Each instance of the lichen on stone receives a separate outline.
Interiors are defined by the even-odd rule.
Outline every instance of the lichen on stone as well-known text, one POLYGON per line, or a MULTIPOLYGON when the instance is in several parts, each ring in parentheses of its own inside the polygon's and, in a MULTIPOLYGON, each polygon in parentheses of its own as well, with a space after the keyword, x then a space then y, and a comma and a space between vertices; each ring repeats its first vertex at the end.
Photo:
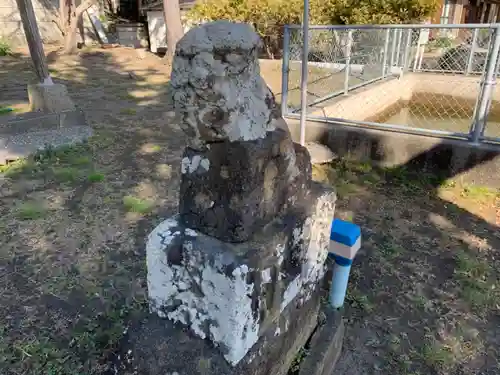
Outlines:
POLYGON ((190 145, 194 148, 204 148, 207 143, 224 140, 234 141, 243 140, 253 140, 265 137, 266 133, 278 127, 287 129, 272 93, 260 75, 258 56, 261 40, 248 24, 225 21, 216 21, 191 30, 178 42, 174 59, 170 83, 172 87, 171 94, 175 109, 181 120, 181 127, 189 137, 190 145))

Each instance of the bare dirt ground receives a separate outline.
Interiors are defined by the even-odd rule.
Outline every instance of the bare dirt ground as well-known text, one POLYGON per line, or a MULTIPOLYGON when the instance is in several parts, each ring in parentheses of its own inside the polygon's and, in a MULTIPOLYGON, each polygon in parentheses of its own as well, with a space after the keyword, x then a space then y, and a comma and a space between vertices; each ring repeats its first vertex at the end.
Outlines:
MULTIPOLYGON (((155 56, 147 54, 142 58, 132 49, 119 48, 108 50, 83 50, 75 57, 60 57, 53 51, 49 52, 50 69, 56 80, 66 84, 72 97, 86 113, 96 134, 86 145, 48 151, 27 160, 1 167, 0 184, 0 374, 50 375, 114 375, 114 359, 127 335, 129 324, 147 312, 144 239, 154 226, 177 209, 180 155, 185 144, 184 135, 168 116, 166 85, 170 70, 155 56)), ((353 281, 346 309, 348 328, 345 351, 340 361, 338 374, 358 375, 376 373, 413 374, 499 374, 500 300, 499 252, 500 248, 500 196, 498 191, 477 187, 464 187, 438 183, 430 176, 415 176, 404 170, 376 170, 367 165, 342 162, 315 169, 316 178, 336 185, 339 193, 338 215, 362 225, 364 240, 363 251, 353 270, 353 281)), ((26 84, 34 79, 26 54, 13 58, 0 58, 0 105, 25 110, 27 101, 26 84)), ((281 92, 280 64, 262 62, 262 74, 275 93, 281 92)))

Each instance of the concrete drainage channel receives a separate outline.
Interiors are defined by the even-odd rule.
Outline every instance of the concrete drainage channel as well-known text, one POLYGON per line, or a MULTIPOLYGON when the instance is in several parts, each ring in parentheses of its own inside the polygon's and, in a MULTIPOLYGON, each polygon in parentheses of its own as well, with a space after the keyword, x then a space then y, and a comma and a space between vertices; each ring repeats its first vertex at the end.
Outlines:
MULTIPOLYGON (((404 165, 421 168, 438 173, 448 178, 454 178, 463 183, 474 183, 495 188, 500 186, 500 176, 496 172, 500 167, 500 144, 494 142, 474 144, 467 140, 474 110, 474 106, 480 85, 478 77, 439 76, 421 73, 409 73, 401 77, 375 83, 353 91, 346 96, 338 96, 310 107, 306 130, 306 141, 327 146, 335 157, 345 157, 364 162, 368 161, 383 167, 392 167, 404 165), (432 135, 414 131, 416 128, 443 129, 443 134, 432 135), (431 105, 429 98, 437 99, 431 103, 436 109, 426 108, 424 119, 414 115, 421 111, 423 105, 431 105), (384 123, 406 123, 394 129, 383 129, 384 123), (449 85, 462 87, 453 91, 462 94, 449 97, 449 85), (444 121, 451 113, 456 117, 444 121), (449 108, 449 103, 453 103, 457 107, 449 108), (447 108, 443 103, 448 103, 447 108)), ((494 119, 500 119, 500 90, 497 86, 494 91, 487 136, 495 138, 500 135, 500 128, 494 119)), ((297 141, 300 133, 299 114, 295 113, 286 116, 293 139, 297 141)))
MULTIPOLYGON (((427 129, 440 129, 452 132, 467 134, 469 129, 480 86, 480 78, 476 76, 466 77, 462 76, 446 75, 437 76, 430 73, 407 73, 403 76, 390 78, 350 91, 348 95, 339 95, 314 104, 309 109, 307 116, 343 119, 355 122, 376 122, 399 123, 395 120, 391 121, 392 114, 396 118, 402 108, 418 105, 426 107, 418 124, 414 124, 404 121, 400 123, 418 127, 427 126, 427 129), (465 122, 465 127, 457 126, 447 129, 435 123, 439 120, 439 111, 447 115, 442 117, 454 115, 454 120, 461 117, 465 122), (450 95, 450 87, 453 87, 453 95, 450 95), (452 102, 455 108, 449 108, 452 102), (454 113, 448 113, 447 109, 454 113), (432 114, 432 110, 434 114, 434 120, 432 114)), ((495 88, 493 99, 500 100, 500 89, 495 88)))

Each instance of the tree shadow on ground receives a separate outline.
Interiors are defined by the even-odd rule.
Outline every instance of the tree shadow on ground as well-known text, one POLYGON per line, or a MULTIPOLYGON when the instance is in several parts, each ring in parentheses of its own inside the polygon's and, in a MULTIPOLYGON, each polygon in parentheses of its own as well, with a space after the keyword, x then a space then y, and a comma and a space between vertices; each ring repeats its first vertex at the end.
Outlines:
MULTIPOLYGON (((50 69, 55 81, 66 85, 72 98, 86 114, 95 134, 86 144, 65 149, 49 150, 25 161, 4 167, 0 188, 1 202, 0 278, 3 286, 0 295, 0 371, 4 374, 33 373, 71 374, 75 373, 100 374, 110 370, 112 365, 110 360, 126 330, 128 319, 135 313, 145 313, 146 287, 144 242, 148 232, 162 219, 176 212, 180 155, 185 142, 183 133, 169 121, 166 88, 168 73, 155 57, 148 56, 141 60, 133 49, 120 51, 82 51, 79 56, 62 58, 52 53, 49 59, 50 69)), ((0 73, 0 80, 5 87, 0 100, 27 101, 26 84, 34 80, 28 58, 12 58, 0 73)))
MULTIPOLYGON (((339 189, 340 199, 338 205, 339 215, 360 225, 363 233, 363 248, 353 267, 352 288, 349 292, 345 315, 349 321, 345 350, 339 363, 338 372, 344 374, 373 374, 390 371, 400 374, 436 373, 441 374, 489 374, 498 372, 498 338, 500 322, 498 300, 500 232, 496 216, 500 207, 500 195, 498 190, 478 187, 464 187, 449 182, 453 174, 447 173, 426 172, 418 159, 425 157, 421 155, 402 166, 390 169, 377 168, 365 163, 342 161, 319 171, 320 178, 330 182, 339 189)), ((479 164, 488 160, 477 160, 479 164)))

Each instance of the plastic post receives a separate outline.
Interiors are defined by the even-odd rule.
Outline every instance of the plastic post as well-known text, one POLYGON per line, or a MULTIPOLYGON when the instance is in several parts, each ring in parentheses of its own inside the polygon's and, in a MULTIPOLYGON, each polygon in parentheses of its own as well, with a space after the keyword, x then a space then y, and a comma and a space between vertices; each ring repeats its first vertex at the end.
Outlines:
POLYGON ((361 232, 360 227, 352 223, 336 219, 332 223, 330 238, 330 254, 334 255, 335 263, 333 271, 330 293, 330 303, 333 308, 337 309, 343 306, 347 290, 351 266, 354 258, 361 245, 361 232))
POLYGON ((347 290, 348 283, 352 261, 346 258, 336 257, 335 260, 335 265, 333 270, 332 281, 330 292, 330 303, 333 308, 337 309, 343 306, 347 290))

